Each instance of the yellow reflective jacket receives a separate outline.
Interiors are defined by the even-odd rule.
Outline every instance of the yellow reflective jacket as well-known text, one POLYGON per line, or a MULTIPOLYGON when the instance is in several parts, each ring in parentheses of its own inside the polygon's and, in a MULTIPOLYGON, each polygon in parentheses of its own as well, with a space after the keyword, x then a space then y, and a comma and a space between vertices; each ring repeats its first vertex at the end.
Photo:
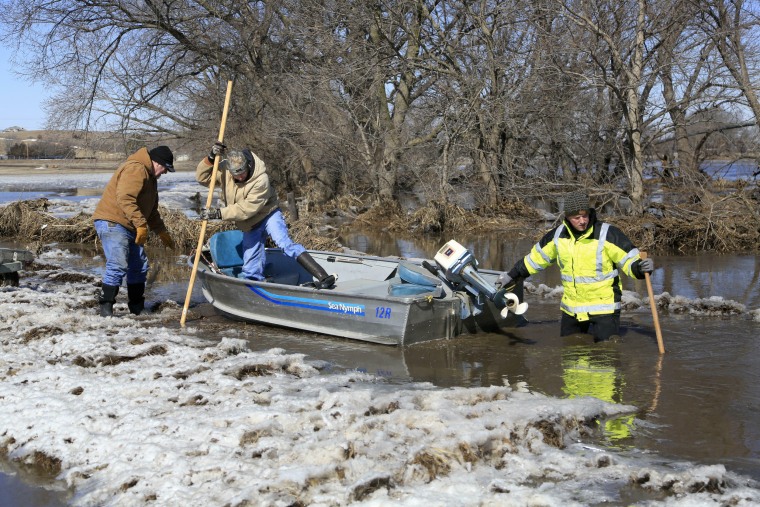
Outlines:
POLYGON ((591 209, 589 227, 582 233, 573 230, 566 221, 543 236, 525 257, 517 262, 509 274, 513 279, 526 278, 550 266, 556 261, 560 269, 564 292, 561 302, 561 310, 581 321, 588 320, 589 315, 611 314, 621 309, 622 284, 619 274, 620 270, 630 277, 643 278, 643 274, 639 271, 639 251, 619 228, 603 222, 597 222, 595 211, 591 209))

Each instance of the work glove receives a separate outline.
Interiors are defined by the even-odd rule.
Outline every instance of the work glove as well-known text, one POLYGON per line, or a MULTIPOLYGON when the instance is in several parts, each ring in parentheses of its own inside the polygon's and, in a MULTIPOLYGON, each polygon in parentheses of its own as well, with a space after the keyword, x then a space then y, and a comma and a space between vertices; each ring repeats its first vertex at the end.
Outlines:
POLYGON ((208 157, 209 161, 214 162, 216 156, 223 155, 226 149, 226 145, 222 144, 221 142, 217 141, 211 148, 208 157))
POLYGON ((135 243, 140 246, 145 245, 148 237, 148 230, 146 226, 138 226, 136 232, 135 243))
POLYGON ((172 250, 176 250, 176 244, 175 242, 168 231, 164 231, 160 233, 159 234, 160 238, 166 247, 172 250))
POLYGON ((654 270, 654 263, 652 259, 651 258, 648 258, 640 260, 639 269, 642 273, 652 273, 654 270))
POLYGON ((200 210, 199 215, 201 220, 218 220, 222 218, 220 209, 211 207, 212 208, 204 208, 200 210))
POLYGON ((495 285, 500 288, 502 287, 506 288, 514 285, 514 282, 507 272, 502 272, 499 276, 495 285))

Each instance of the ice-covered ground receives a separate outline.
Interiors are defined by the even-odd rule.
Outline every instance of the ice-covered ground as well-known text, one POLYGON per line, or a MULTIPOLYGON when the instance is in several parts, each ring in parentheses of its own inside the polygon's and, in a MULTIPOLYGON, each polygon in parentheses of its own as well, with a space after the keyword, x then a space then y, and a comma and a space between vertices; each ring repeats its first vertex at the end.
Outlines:
MULTIPOLYGON (((695 316, 722 317, 741 315, 760 322, 760 309, 747 309, 745 305, 733 300, 726 299, 720 296, 713 296, 705 298, 689 298, 682 296, 674 296, 666 292, 653 296, 658 309, 665 309, 672 314, 686 314, 695 316)), ((527 293, 547 299, 561 299, 563 292, 563 287, 549 287, 544 284, 534 284, 530 282, 525 282, 524 286, 527 293)), ((641 307, 649 307, 649 297, 642 299, 639 294, 628 290, 623 290, 621 301, 624 310, 634 310, 641 307)))
MULTIPOLYGON (((392 385, 362 373, 323 374, 320 363, 279 349, 253 351, 232 331, 213 342, 199 338, 192 327, 179 328, 180 307, 169 301, 149 315, 102 319, 94 314, 98 278, 49 266, 22 278, 21 288, 0 287, 0 452, 13 461, 47 467, 73 490, 72 505, 186 505, 393 505, 422 506, 517 505, 564 506, 597 504, 760 505, 758 484, 716 466, 664 463, 655 456, 617 452, 584 444, 599 420, 635 409, 590 398, 560 399, 529 392, 519 385, 482 388, 436 388, 429 384, 392 385)), ((37 260, 53 264, 58 253, 52 252, 37 260)))

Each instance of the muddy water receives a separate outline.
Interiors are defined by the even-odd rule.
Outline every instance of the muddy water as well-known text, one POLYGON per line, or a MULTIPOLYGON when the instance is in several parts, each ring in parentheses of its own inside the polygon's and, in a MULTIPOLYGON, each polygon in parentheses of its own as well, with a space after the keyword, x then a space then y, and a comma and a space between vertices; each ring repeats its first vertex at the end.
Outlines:
POLYGON ((609 401, 638 407, 637 415, 604 423, 600 444, 629 453, 658 453, 665 462, 723 463, 730 469, 760 479, 760 376, 756 359, 760 356, 760 323, 740 318, 696 318, 689 316, 660 315, 667 353, 659 356, 650 314, 646 310, 624 314, 621 340, 595 345, 588 336, 558 337, 559 316, 557 301, 535 301, 530 299, 530 324, 508 333, 468 336, 399 348, 360 343, 312 334, 235 323, 219 318, 206 320, 201 324, 210 338, 224 332, 249 339, 253 350, 281 347, 291 352, 299 352, 326 364, 325 371, 356 369, 379 375, 394 383, 427 382, 443 387, 456 386, 523 385, 529 390, 559 397, 592 396, 609 401))
MULTIPOLYGON (((360 343, 313 334, 234 322, 218 316, 187 323, 212 339, 221 335, 248 338, 254 351, 278 346, 290 352, 304 353, 327 372, 356 368, 384 377, 391 383, 428 382, 441 387, 457 386, 522 385, 526 389, 558 397, 593 396, 612 402, 637 406, 637 414, 604 423, 598 444, 614 448, 622 453, 656 455, 662 462, 676 465, 683 461, 705 464, 723 463, 728 469, 760 479, 760 341, 760 322, 754 322, 746 312, 736 317, 700 315, 698 299, 718 296, 746 305, 747 311, 760 308, 760 260, 756 255, 702 255, 694 256, 657 256, 653 280, 654 292, 686 297, 686 308, 695 314, 659 314, 667 354, 659 355, 649 307, 623 313, 621 340, 595 345, 588 336, 558 337, 559 301, 527 295, 529 325, 507 333, 470 336, 400 348, 360 343)), ((430 258, 447 239, 402 240, 377 233, 349 233, 341 239, 346 246, 374 254, 430 258)), ((455 238, 470 248, 484 267, 508 268, 531 247, 531 241, 509 241, 504 234, 489 237, 455 238)), ((146 295, 149 301, 175 300, 183 304, 190 272, 181 260, 156 251, 150 259, 162 269, 146 295)), ((103 265, 96 252, 71 245, 70 251, 78 255, 64 261, 76 269, 99 273, 103 265)), ((561 284, 555 267, 528 281, 553 287, 561 284)), ((646 297, 646 288, 642 281, 624 280, 624 288, 646 297)), ((197 286, 191 301, 193 305, 204 303, 197 286)), ((24 505, 53 505, 41 501, 25 501, 24 505)))
MULTIPOLYGON (((635 418, 608 422, 603 429, 605 443, 628 452, 657 452, 666 460, 684 460, 702 463, 723 463, 735 470, 760 479, 760 326, 745 313, 739 316, 710 316, 701 311, 698 299, 720 297, 743 304, 747 311, 760 308, 760 257, 753 255, 716 255, 707 253, 693 256, 655 256, 656 270, 652 279, 654 293, 686 297, 685 310, 694 314, 660 314, 660 321, 667 354, 658 354, 651 313, 646 308, 622 313, 622 339, 615 343, 594 344, 588 336, 559 338, 559 301, 528 297, 530 324, 506 335, 487 335, 423 344, 400 351, 412 381, 428 381, 440 386, 477 386, 524 382, 529 389, 559 397, 590 395, 613 402, 636 405, 639 410, 635 418)), ((470 247, 483 266, 506 270, 532 246, 532 241, 515 241, 493 236, 457 240, 470 247)), ((430 256, 447 240, 401 241, 375 234, 359 233, 344 238, 354 247, 389 255, 430 256)), ((553 287, 561 285, 556 266, 528 281, 553 287)), ((647 291, 643 281, 625 279, 624 288, 646 297, 647 291)))
POLYGON ((67 494, 58 484, 50 484, 31 475, 18 476, 19 471, 7 466, 1 465, 0 471, 0 505, 4 507, 58 507, 66 505, 67 494))
MULTIPOLYGON (((394 383, 429 382, 438 386, 481 386, 523 383, 527 389, 558 397, 590 396, 638 407, 637 415, 605 423, 600 443, 628 453, 657 453, 666 462, 722 463, 731 469, 760 480, 760 325, 746 312, 760 308, 760 258, 753 255, 716 255, 707 253, 694 256, 657 256, 653 284, 655 294, 667 293, 685 298, 684 310, 693 313, 671 314, 661 311, 660 321, 667 354, 659 355, 649 307, 623 313, 621 340, 597 345, 587 336, 559 338, 559 300, 527 296, 529 325, 504 334, 486 334, 416 345, 404 349, 360 343, 313 334, 234 323, 224 319, 208 321, 210 336, 218 336, 215 326, 249 337, 253 350, 277 346, 326 363, 326 369, 358 369, 379 375, 394 383), (701 312, 699 299, 718 297, 744 304, 746 311, 738 316, 710 316, 701 312)), ((402 240, 374 232, 343 234, 345 246, 379 255, 430 257, 449 238, 402 240)), ((512 241, 497 235, 490 237, 456 238, 471 249, 484 267, 508 268, 532 246, 532 241, 512 241)), ((561 285, 555 267, 529 280, 532 284, 561 285)), ((624 288, 646 297, 647 291, 643 281, 624 279, 624 288)), ((183 289, 178 299, 184 301, 186 285, 171 290, 183 289)), ((203 302, 196 290, 193 301, 203 302)))

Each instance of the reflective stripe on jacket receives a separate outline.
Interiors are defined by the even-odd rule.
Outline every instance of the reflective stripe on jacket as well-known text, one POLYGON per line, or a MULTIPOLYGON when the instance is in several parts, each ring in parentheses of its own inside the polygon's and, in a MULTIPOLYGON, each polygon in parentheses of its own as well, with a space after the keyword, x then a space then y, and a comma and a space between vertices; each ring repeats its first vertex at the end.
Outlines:
POLYGON ((596 222, 594 214, 588 229, 576 237, 571 231, 569 224, 565 222, 544 236, 523 259, 524 267, 516 266, 524 278, 547 268, 556 261, 559 265, 564 291, 561 303, 561 310, 581 321, 588 320, 588 315, 600 315, 613 313, 621 308, 622 283, 619 274, 620 270, 630 277, 636 277, 632 270, 632 264, 639 259, 639 251, 617 227, 603 222, 596 222))

